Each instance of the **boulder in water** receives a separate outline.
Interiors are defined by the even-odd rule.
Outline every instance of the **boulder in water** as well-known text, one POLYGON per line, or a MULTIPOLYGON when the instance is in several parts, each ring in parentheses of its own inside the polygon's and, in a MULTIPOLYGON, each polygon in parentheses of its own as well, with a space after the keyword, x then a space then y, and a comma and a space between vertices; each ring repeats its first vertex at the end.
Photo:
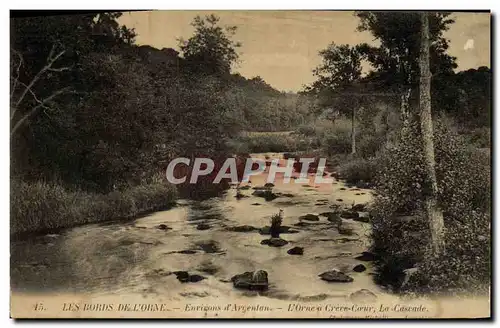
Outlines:
POLYGON ((251 232, 257 230, 257 228, 249 225, 243 225, 241 226, 227 227, 226 230, 234 232, 251 232))
POLYGON ((202 280, 206 279, 206 278, 202 276, 197 274, 192 274, 194 275, 189 275, 189 282, 194 282, 192 283, 198 282, 202 280))
POLYGON ((299 220, 312 221, 319 221, 319 217, 317 215, 311 214, 307 214, 302 216, 301 217, 300 215, 299 220))
POLYGON ((157 229, 162 230, 169 230, 173 229, 169 227, 165 224, 161 224, 157 226, 157 229))
POLYGON ((263 270, 258 270, 253 272, 244 272, 246 273, 236 275, 231 278, 234 287, 238 289, 257 290, 267 290, 269 286, 268 277, 268 273, 263 270))
POLYGON ((340 282, 345 283, 352 282, 353 278, 349 276, 342 272, 336 270, 332 270, 323 273, 318 276, 323 280, 330 282, 340 282))
POLYGON ((374 261, 378 259, 378 257, 374 254, 370 252, 366 251, 365 251, 360 255, 355 258, 356 260, 365 261, 374 261))
POLYGON ((209 225, 205 223, 201 223, 197 225, 196 229, 199 230, 206 230, 210 229, 210 225, 209 225))
POLYGON ((289 243, 285 240, 280 238, 269 238, 271 239, 266 239, 261 241, 262 246, 263 245, 266 245, 274 247, 281 247, 289 243))
POLYGON ((278 195, 274 193, 270 190, 255 190, 252 194, 253 196, 265 198, 264 199, 267 201, 271 201, 279 197, 278 195))
POLYGON ((304 251, 304 248, 302 247, 294 247, 290 249, 287 252, 288 254, 293 255, 303 255, 304 251))
POLYGON ((355 272, 362 272, 366 271, 366 267, 362 264, 359 264, 357 265, 353 268, 354 273, 355 272))
POLYGON ((341 212, 340 215, 341 218, 350 219, 355 219, 359 218, 359 213, 351 210, 345 210, 341 212))
POLYGON ((176 271, 172 273, 174 273, 179 281, 183 283, 192 282, 198 282, 202 280, 206 279, 206 278, 202 276, 197 274, 191 275, 186 271, 176 271))

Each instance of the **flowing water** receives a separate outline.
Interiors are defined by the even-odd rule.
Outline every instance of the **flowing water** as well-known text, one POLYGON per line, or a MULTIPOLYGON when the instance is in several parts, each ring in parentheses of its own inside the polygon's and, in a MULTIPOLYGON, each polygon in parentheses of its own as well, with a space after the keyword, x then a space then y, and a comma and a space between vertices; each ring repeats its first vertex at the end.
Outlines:
MULTIPOLYGON (((179 200, 176 207, 133 220, 94 224, 67 229, 57 234, 40 235, 11 243, 11 306, 16 309, 15 317, 45 317, 43 311, 51 310, 49 317, 71 317, 196 318, 201 317, 276 318, 413 317, 475 317, 480 309, 481 316, 488 316, 489 298, 466 298, 460 301, 454 297, 445 301, 428 299, 406 300, 415 307, 401 312, 401 298, 390 293, 374 283, 372 262, 363 262, 355 258, 368 248, 369 223, 343 219, 342 226, 351 230, 350 235, 341 234, 335 225, 323 216, 316 222, 303 221, 298 218, 306 214, 318 214, 331 211, 337 206, 349 208, 354 204, 368 204, 372 199, 372 191, 365 189, 350 188, 339 182, 316 184, 312 175, 309 184, 283 183, 283 177, 278 175, 273 191, 282 195, 271 201, 252 195, 253 189, 249 188, 241 192, 247 197, 237 198, 235 188, 228 190, 222 197, 201 201, 179 200), (231 227, 247 225, 259 228, 270 225, 271 216, 278 213, 281 208, 284 214, 283 224, 298 232, 280 235, 290 243, 281 247, 271 247, 260 243, 270 235, 261 235, 258 230, 249 232, 231 232, 231 227), (267 270, 270 288, 264 292, 236 290, 230 280, 235 275, 254 270, 267 270), (339 310, 339 306, 353 299, 348 295, 365 288, 375 294, 378 304, 370 305, 349 305, 348 310, 339 310), (333 269, 344 272, 353 278, 353 282, 343 283, 322 281, 318 275, 333 269), (172 272, 184 271, 205 277, 202 281, 181 283, 172 272), (304 247, 304 255, 291 255, 286 252, 294 246, 304 247), (367 271, 354 273, 353 268, 359 264, 366 265, 367 271), (197 230, 199 223, 205 223, 205 230, 197 230), (160 230, 159 225, 165 225, 172 229, 160 230), (42 301, 44 310, 36 310, 42 301)), ((251 178, 252 186, 262 186, 266 183, 267 173, 251 178)), ((282 154, 255 154, 251 157, 282 158, 282 154)))
MULTIPOLYGON (((283 183, 283 177, 278 174, 273 191, 284 194, 271 201, 252 195, 253 188, 241 192, 248 197, 237 199, 235 187, 229 190, 221 197, 202 201, 179 200, 176 207, 130 221, 119 221, 102 224, 92 224, 68 229, 58 234, 49 234, 14 242, 11 247, 11 284, 14 292, 27 293, 83 293, 95 295, 134 295, 146 299, 160 298, 164 300, 203 299, 245 299, 255 294, 235 289, 229 278, 246 271, 267 270, 271 288, 259 296, 273 299, 310 301, 344 297, 355 291, 365 288, 375 293, 383 292, 373 281, 371 264, 354 259, 368 248, 369 223, 343 219, 343 226, 352 228, 353 235, 341 235, 333 223, 321 215, 319 221, 296 226, 301 215, 332 211, 335 204, 350 208, 353 204, 368 203, 372 198, 371 190, 350 188, 338 181, 327 184, 315 184, 311 174, 309 184, 283 183), (262 235, 258 231, 246 232, 228 231, 228 227, 250 225, 259 228, 270 224, 270 217, 281 209, 284 214, 283 225, 289 226, 299 232, 280 236, 290 243, 282 247, 272 247, 259 243, 270 236, 262 235), (341 270, 354 278, 353 283, 329 283, 319 279, 318 274, 333 269, 341 270), (194 283, 180 283, 171 272, 187 271, 191 274, 200 274, 207 279, 194 283), (304 247, 304 255, 289 255, 286 251, 295 246, 304 247), (361 273, 353 272, 352 268, 361 262, 369 269, 361 273), (198 223, 207 223, 210 228, 206 230, 197 230, 198 223), (160 224, 166 224, 171 230, 157 229, 160 224)), ((252 187, 266 184, 267 173, 250 178, 252 187)), ((282 158, 281 154, 257 154, 252 157, 282 158)))

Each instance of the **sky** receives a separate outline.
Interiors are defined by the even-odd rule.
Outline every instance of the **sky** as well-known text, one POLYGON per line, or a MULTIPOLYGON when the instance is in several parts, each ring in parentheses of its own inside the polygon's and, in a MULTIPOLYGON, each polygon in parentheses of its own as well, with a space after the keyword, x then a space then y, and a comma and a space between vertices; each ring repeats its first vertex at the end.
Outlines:
MULTIPOLYGON (((194 29, 190 24, 196 15, 204 16, 212 13, 220 17, 220 23, 224 25, 236 25, 238 29, 234 37, 234 41, 240 41, 243 46, 239 48, 240 60, 233 70, 248 78, 260 76, 268 83, 279 90, 295 92, 301 90, 303 85, 309 84, 315 80, 312 71, 321 61, 318 52, 327 47, 330 43, 355 45, 364 42, 373 43, 373 37, 367 32, 356 32, 359 19, 350 11, 151 11, 149 12, 125 12, 118 22, 135 29, 137 34, 136 43, 140 45, 150 45, 159 49, 167 47, 178 49, 178 37, 186 39, 192 35, 194 29)), ((481 66, 490 66, 490 13, 455 13, 451 15, 456 21, 444 35, 450 40, 449 54, 457 57, 458 71, 481 66)))

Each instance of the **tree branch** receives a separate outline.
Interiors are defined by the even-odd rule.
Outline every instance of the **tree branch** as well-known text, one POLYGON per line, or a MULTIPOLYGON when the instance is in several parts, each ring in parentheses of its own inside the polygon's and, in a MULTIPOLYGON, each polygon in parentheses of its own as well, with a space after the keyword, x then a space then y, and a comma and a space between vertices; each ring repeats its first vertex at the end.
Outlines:
POLYGON ((51 67, 54 63, 56 61, 65 53, 65 50, 64 50, 60 52, 56 55, 54 56, 55 49, 55 45, 53 45, 50 51, 47 59, 47 63, 35 76, 24 90, 15 104, 15 108, 17 108, 23 100, 27 93, 27 92, 31 91, 31 89, 33 86, 47 70, 51 69, 51 67))
POLYGON ((14 126, 11 131, 11 138, 19 129, 31 116, 35 114, 38 109, 41 108, 45 107, 46 108, 45 104, 53 99, 59 95, 69 90, 69 86, 53 93, 52 95, 46 98, 42 101, 36 100, 40 103, 38 105, 34 107, 19 120, 14 126))
POLYGON ((21 53, 14 49, 10 49, 19 57, 19 63, 16 70, 16 77, 13 84, 11 91, 10 98, 12 99, 14 93, 16 88, 17 88, 18 80, 19 82, 20 69, 23 63, 23 59, 21 53))

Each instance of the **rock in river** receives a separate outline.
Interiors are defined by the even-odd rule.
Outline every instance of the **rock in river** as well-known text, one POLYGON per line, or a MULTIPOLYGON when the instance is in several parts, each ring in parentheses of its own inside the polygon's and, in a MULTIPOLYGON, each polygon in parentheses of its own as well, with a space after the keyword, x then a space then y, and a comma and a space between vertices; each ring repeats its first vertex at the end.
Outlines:
POLYGON ((323 273, 318 276, 323 280, 330 282, 340 282, 345 283, 352 282, 353 278, 347 275, 342 272, 336 270, 332 270, 323 273))
POLYGON ((280 238, 269 238, 271 239, 266 239, 261 241, 261 242, 262 245, 266 245, 274 247, 281 247, 289 243, 287 241, 280 238))
POLYGON ((198 282, 202 280, 206 279, 206 278, 200 275, 194 274, 195 275, 191 275, 186 271, 176 271, 172 273, 174 273, 179 281, 183 283, 192 282, 198 282))
POLYGON ((169 230, 173 229, 169 227, 165 224, 161 224, 157 226, 157 229, 162 230, 169 230))
POLYGON ((345 210, 341 212, 340 217, 347 219, 354 219, 359 218, 359 213, 351 210, 345 210))
POLYGON ((226 230, 236 232, 251 232, 257 230, 257 228, 249 225, 243 225, 241 226, 227 227, 226 230))
POLYGON ((206 230, 210 229, 210 225, 209 225, 205 223, 201 223, 197 225, 196 229, 199 230, 206 230))
POLYGON ((365 251, 360 255, 355 258, 356 260, 365 261, 373 261, 377 260, 377 256, 374 254, 370 252, 365 251))
POLYGON ((353 271, 358 272, 362 272, 366 271, 366 267, 362 264, 360 264, 356 265, 353 269, 353 271))
POLYGON ((338 225, 342 224, 342 220, 338 214, 333 212, 330 212, 328 216, 327 215, 327 220, 337 225, 338 225))
POLYGON ((288 254, 293 255, 303 255, 304 249, 303 247, 294 247, 290 249, 287 252, 288 254))
POLYGON ((251 194, 257 197, 261 197, 265 199, 267 201, 271 201, 279 197, 278 195, 274 193, 270 190, 256 190, 251 194))
POLYGON ((268 273, 263 270, 258 270, 254 272, 247 272, 233 276, 230 280, 233 282, 233 286, 238 289, 259 290, 267 290, 269 286, 268 277, 268 273))
POLYGON ((312 221, 319 221, 319 217, 317 215, 311 214, 307 214, 302 216, 301 217, 300 215, 299 220, 312 221))

